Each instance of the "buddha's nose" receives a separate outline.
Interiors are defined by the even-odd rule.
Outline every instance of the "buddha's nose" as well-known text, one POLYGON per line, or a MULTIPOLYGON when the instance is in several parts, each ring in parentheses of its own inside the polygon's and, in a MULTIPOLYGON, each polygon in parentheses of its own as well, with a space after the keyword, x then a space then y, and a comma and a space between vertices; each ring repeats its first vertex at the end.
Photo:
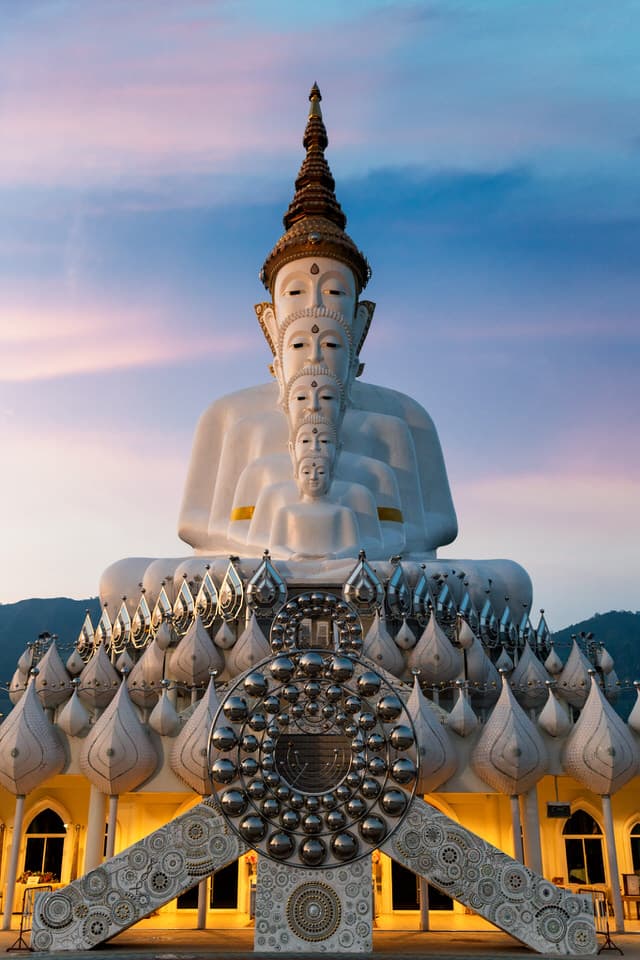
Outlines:
POLYGON ((313 284, 311 294, 311 305, 315 307, 321 306, 323 305, 322 292, 320 282, 313 284))
POLYGON ((308 362, 314 364, 319 364, 323 360, 321 347, 319 341, 314 338, 310 342, 308 354, 308 362))

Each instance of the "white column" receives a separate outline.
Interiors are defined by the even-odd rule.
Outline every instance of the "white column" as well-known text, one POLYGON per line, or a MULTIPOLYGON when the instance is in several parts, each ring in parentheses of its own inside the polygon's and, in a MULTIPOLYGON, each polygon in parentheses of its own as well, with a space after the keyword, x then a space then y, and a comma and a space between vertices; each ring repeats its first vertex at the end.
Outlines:
POLYGON ((109 798, 109 807, 107 827, 107 837, 106 844, 105 859, 110 859, 114 856, 115 850, 115 840, 117 824, 118 796, 112 794, 109 798))
POLYGON ((603 817, 609 869, 609 883, 614 911, 615 927, 615 932, 620 933, 625 932, 624 915, 619 880, 619 872, 610 795, 602 795, 602 801, 603 817))
POLYGON ((106 796, 92 784, 90 792, 84 866, 85 873, 95 868, 102 862, 103 857, 106 811, 106 796))
POLYGON ((524 857, 522 842, 522 835, 520 815, 519 804, 519 799, 517 795, 512 795, 510 798, 511 807, 512 825, 514 852, 514 858, 523 863, 524 857))
POLYGON ((524 846, 525 864, 536 873, 542 875, 542 860, 540 840, 540 830, 537 785, 535 785, 521 797, 524 832, 524 846))
POLYGON ((429 900, 428 881, 420 875, 419 880, 420 914, 420 931, 429 931, 429 900))
POLYGON ((197 929, 201 930, 206 928, 207 908, 208 878, 203 878, 198 885, 198 896, 197 929))
POLYGON ((24 810, 25 795, 17 795, 16 800, 12 840, 6 886, 6 891, 2 930, 10 930, 17 873, 18 859, 21 840, 24 810))

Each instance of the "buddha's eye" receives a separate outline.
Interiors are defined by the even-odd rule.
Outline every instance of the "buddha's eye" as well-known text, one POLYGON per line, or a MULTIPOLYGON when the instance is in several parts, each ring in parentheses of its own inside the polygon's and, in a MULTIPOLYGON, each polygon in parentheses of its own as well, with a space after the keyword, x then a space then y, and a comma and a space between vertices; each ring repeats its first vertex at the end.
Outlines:
POLYGON ((337 349, 339 346, 338 342, 332 341, 326 341, 325 346, 330 349, 337 349))
POLYGON ((301 290, 297 289, 296 290, 292 290, 288 291, 288 295, 292 296, 296 296, 301 294, 302 292, 301 290))
POLYGON ((333 296, 339 296, 343 295, 343 291, 334 289, 329 289, 324 291, 326 295, 327 294, 333 296))
POLYGON ((297 341, 299 342, 294 342, 292 345, 293 349, 299 349, 303 348, 304 344, 302 341, 297 341))

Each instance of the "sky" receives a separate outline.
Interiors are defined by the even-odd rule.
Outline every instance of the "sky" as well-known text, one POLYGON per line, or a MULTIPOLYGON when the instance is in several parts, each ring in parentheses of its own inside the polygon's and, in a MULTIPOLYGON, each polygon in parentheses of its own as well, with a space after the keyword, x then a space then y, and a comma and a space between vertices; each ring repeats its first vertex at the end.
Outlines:
POLYGON ((253 0, 0 0, 0 603, 35 596, 92 596, 104 567, 122 556, 187 556, 175 530, 193 433, 199 414, 217 396, 266 380, 269 357, 252 305, 267 298, 257 273, 279 235, 300 162, 309 88, 317 80, 330 143, 327 152, 350 233, 374 268, 366 294, 378 307, 363 355, 366 380, 408 392, 427 408, 439 429, 461 533, 441 554, 455 558, 508 557, 523 563, 534 581, 534 610, 544 606, 552 630, 608 609, 638 609, 640 526, 639 364, 640 358, 640 4, 635 0, 428 0, 301 3, 253 0))

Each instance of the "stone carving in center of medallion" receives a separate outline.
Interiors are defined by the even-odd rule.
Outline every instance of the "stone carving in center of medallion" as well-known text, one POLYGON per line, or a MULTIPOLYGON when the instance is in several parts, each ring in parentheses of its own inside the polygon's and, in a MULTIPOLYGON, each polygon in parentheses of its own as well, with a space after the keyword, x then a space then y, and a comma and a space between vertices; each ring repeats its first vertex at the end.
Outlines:
POLYGON ((276 769, 289 785, 304 792, 313 793, 320 793, 334 789, 348 773, 351 759, 351 739, 343 735, 290 734, 281 736, 277 742, 275 752, 276 769))

